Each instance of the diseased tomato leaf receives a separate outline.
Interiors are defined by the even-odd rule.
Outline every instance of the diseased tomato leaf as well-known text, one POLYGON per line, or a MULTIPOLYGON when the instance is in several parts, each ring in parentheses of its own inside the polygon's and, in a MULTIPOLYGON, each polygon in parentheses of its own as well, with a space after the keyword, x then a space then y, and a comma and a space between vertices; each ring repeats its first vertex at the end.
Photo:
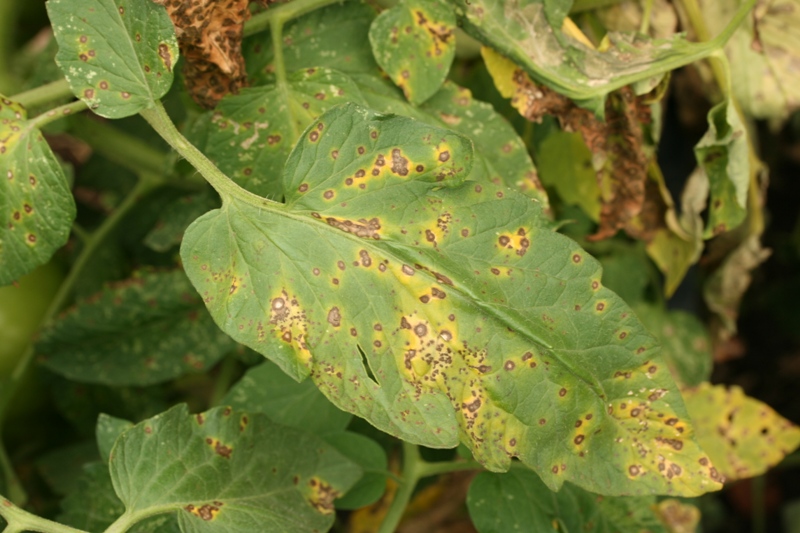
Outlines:
POLYGON ((800 446, 800 429, 777 413, 767 405, 745 395, 739 386, 714 385, 704 383, 697 387, 684 390, 683 395, 691 417, 695 425, 698 439, 720 473, 730 481, 756 476, 762 474, 800 446))
POLYGON ((85 102, 95 113, 108 118, 120 118, 132 115, 150 107, 168 91, 173 81, 173 69, 179 57, 178 47, 172 23, 164 8, 151 1, 133 0, 48 0, 46 6, 59 47, 56 59, 74 94, 85 102))
POLYGON ((24 107, 0 95, 0 286, 9 284, 48 261, 57 249, 66 244, 76 213, 76 207, 65 175, 59 162, 39 130, 32 121, 27 120, 27 115, 24 107))
POLYGON ((630 497, 600 497, 568 483, 555 495, 534 473, 518 469, 513 469, 504 474, 482 472, 472 481, 467 498, 467 504, 472 522, 479 533, 491 533, 511 531, 578 531, 590 533, 625 533, 635 531, 647 531, 651 533, 668 533, 655 511, 656 498, 652 496, 630 497))
POLYGON ((137 425, 120 436, 112 450, 109 468, 115 492, 125 505, 125 512, 135 518, 177 512, 180 528, 184 533, 206 531, 305 533, 313 530, 326 531, 334 521, 334 499, 346 492, 361 475, 360 468, 317 437, 297 430, 272 423, 262 413, 248 414, 223 406, 192 416, 184 403, 137 425))
MULTIPOLYGON (((284 68, 288 72, 314 67, 323 67, 345 73, 369 73, 378 74, 379 70, 369 46, 367 46, 369 28, 376 15, 375 8, 361 1, 352 0, 320 8, 287 23, 282 31, 284 68)), ((274 54, 269 32, 262 32, 246 38, 243 47, 250 81, 254 86, 275 82, 274 54)))
POLYGON ((433 447, 454 447, 462 440, 488 469, 505 471, 514 455, 533 468, 552 490, 567 480, 605 494, 668 493, 695 495, 720 487, 695 442, 683 406, 665 363, 656 354, 656 343, 620 298, 601 286, 599 264, 570 239, 553 232, 538 203, 507 188, 462 181, 472 166, 471 142, 460 135, 402 117, 381 115, 349 103, 324 114, 303 133, 284 170, 285 205, 260 200, 244 192, 226 194, 222 208, 202 216, 186 232, 181 252, 186 271, 220 327, 238 341, 264 354, 297 380, 309 377, 336 405, 403 439, 433 447))
POLYGON ((147 385, 162 382, 188 373, 206 370, 237 345, 216 327, 182 271, 155 273, 142 273, 128 280, 111 285, 101 293, 79 303, 43 330, 36 346, 36 352, 45 367, 72 380, 110 385, 147 385))
POLYGON ((276 199, 282 198, 283 194, 280 178, 285 161, 303 129, 322 113, 337 104, 349 101, 363 103, 359 89, 349 77, 332 69, 309 68, 290 74, 285 87, 273 85, 242 90, 240 94, 224 98, 216 108, 195 123, 189 137, 218 167, 242 187, 261 196, 276 199))
POLYGON ((247 84, 244 60, 241 51, 241 46, 244 22, 250 18, 249 0, 152 0, 159 4, 165 6, 175 26, 181 53, 184 59, 183 78, 190 95, 197 103, 206 108, 213 108, 221 98, 230 93, 235 93, 247 84))
POLYGON ((419 105, 436 93, 446 78, 455 55, 455 16, 447 6, 435 0, 403 0, 399 4, 384 11, 373 21, 369 33, 369 38, 376 61, 384 69, 395 84, 402 89, 406 97, 412 104, 419 105))

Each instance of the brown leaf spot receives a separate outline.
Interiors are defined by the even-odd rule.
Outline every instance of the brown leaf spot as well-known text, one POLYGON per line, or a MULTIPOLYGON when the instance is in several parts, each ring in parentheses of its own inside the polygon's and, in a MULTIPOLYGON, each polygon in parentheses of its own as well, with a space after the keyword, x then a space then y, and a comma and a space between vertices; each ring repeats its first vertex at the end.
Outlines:
POLYGON ((403 176, 407 176, 409 172, 408 169, 409 160, 403 156, 401 150, 397 148, 394 148, 391 153, 392 157, 391 172, 398 175, 403 176))
POLYGON ((335 327, 339 327, 341 324, 341 315, 338 307, 333 306, 328 312, 327 319, 328 323, 335 327))

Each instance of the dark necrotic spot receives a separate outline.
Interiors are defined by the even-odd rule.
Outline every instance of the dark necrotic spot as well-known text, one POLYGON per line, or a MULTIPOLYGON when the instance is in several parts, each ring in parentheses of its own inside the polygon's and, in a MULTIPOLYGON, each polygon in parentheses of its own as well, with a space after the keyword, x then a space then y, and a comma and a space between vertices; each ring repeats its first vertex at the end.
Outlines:
POLYGON ((324 192, 323 196, 324 198, 329 200, 333 198, 334 196, 334 191, 332 190, 328 190, 324 192))
POLYGON ((392 160, 391 171, 395 174, 402 176, 408 175, 408 159, 403 156, 401 150, 397 148, 392 150, 392 160))
POLYGON ((309 140, 312 142, 316 142, 319 138, 319 132, 315 130, 312 130, 309 135, 309 140))
POLYGON ((500 245, 500 246, 504 247, 508 245, 510 242, 510 238, 504 235, 499 237, 498 241, 500 245))
POLYGON ((418 337, 422 337, 426 335, 427 333, 427 326, 424 324, 420 323, 414 327, 414 331, 415 333, 418 337))
POLYGON ((578 435, 574 438, 573 442, 577 445, 580 445, 584 440, 585 439, 584 435, 578 435))
POLYGON ((339 327, 341 324, 341 316, 340 311, 338 307, 332 307, 327 315, 327 319, 328 323, 335 327, 339 327))
POLYGON ((560 397, 564 397, 567 393, 567 389, 565 388, 561 388, 558 393, 560 397))
POLYGON ((449 151, 444 151, 439 154, 439 161, 444 162, 448 161, 450 159, 450 155, 449 151))
POLYGON ((513 361, 509 360, 507 360, 504 365, 504 369, 507 371, 509 371, 514 370, 515 366, 515 364, 513 361))
POLYGON ((636 465, 630 465, 628 469, 629 473, 631 476, 635 476, 639 474, 640 472, 640 468, 636 465))
POLYGON ((420 173, 424 171, 424 166, 420 164, 416 166, 415 169, 418 173, 420 173))
POLYGON ((427 295, 422 295, 419 299, 421 302, 425 304, 429 303, 430 299, 431 298, 427 295))
POLYGON ((302 193, 306 192, 309 188, 309 185, 304 183, 299 186, 298 191, 302 193))

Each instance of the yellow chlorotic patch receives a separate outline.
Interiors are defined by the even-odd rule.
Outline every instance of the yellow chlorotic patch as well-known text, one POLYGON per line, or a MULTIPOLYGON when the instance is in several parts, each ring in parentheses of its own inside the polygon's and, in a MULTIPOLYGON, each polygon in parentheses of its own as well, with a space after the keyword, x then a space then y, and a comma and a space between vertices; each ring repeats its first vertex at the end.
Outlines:
POLYGON ((213 501, 215 502, 195 505, 190 503, 183 508, 191 514, 205 521, 212 521, 218 516, 224 503, 220 501, 213 501))

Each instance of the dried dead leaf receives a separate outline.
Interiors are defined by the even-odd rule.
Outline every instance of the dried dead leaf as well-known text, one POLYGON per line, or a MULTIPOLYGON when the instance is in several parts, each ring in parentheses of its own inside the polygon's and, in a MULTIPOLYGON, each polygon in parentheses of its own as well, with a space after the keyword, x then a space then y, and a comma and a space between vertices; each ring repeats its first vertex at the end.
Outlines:
POLYGON ((246 85, 245 63, 241 51, 241 45, 244 22, 249 18, 248 0, 153 0, 165 6, 175 27, 181 53, 185 61, 184 72, 186 86, 195 101, 205 108, 213 108, 221 98, 230 93, 237 93, 239 89, 246 85))

